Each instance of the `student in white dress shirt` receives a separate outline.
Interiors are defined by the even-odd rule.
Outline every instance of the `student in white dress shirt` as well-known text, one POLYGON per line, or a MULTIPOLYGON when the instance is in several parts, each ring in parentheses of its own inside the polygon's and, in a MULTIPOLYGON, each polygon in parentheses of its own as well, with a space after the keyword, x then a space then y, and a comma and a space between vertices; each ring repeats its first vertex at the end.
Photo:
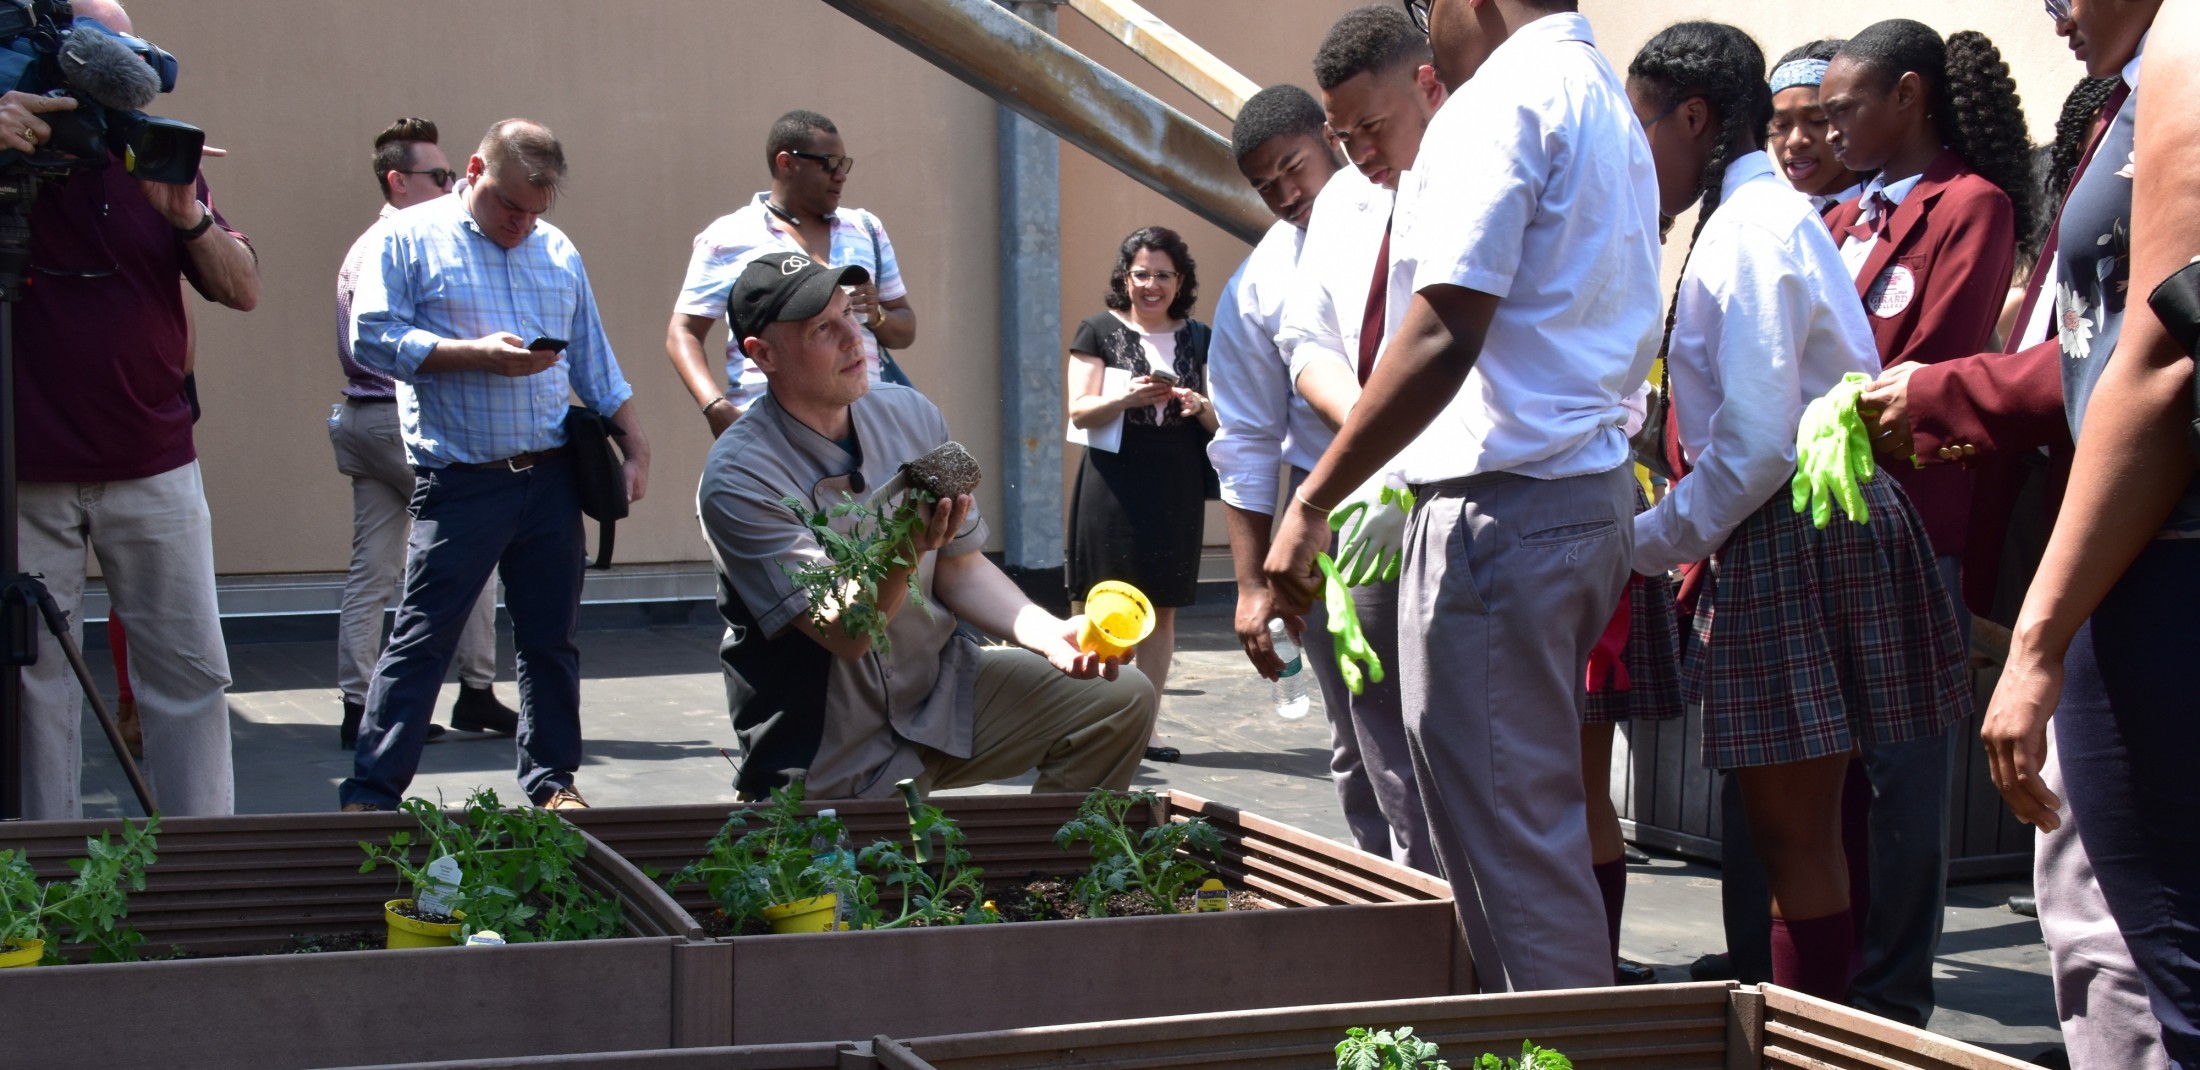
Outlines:
MULTIPOLYGON (((1288 300, 1295 293, 1300 257, 1315 204, 1341 165, 1325 131, 1322 105, 1297 85, 1267 87, 1249 99, 1235 120, 1232 145, 1241 172, 1279 220, 1225 286, 1217 306, 1209 359, 1210 388, 1219 426, 1207 453, 1219 476, 1238 584, 1236 630, 1249 659, 1263 676, 1273 679, 1282 667, 1270 644, 1266 623, 1274 617, 1261 565, 1266 556, 1279 492, 1279 468, 1288 463, 1294 487, 1332 439, 1333 429, 1292 387, 1289 362, 1277 340, 1288 300)), ((1316 612, 1299 638, 1306 662, 1320 687, 1332 737, 1331 775, 1347 825, 1360 849, 1433 871, 1433 862, 1404 744, 1394 674, 1355 695, 1344 685, 1326 625, 1316 612)), ((1395 665, 1395 596, 1360 590, 1355 599, 1364 632, 1386 666, 1395 665)))
POLYGON ((1682 678, 1686 699, 1702 704, 1704 761, 1739 779, 1749 829, 1769 877, 1773 903, 1771 955, 1775 983, 1838 1002, 1847 997, 1855 941, 1842 832, 1842 792, 1858 742, 1895 742, 1939 734, 1966 710, 1965 651, 1922 524, 1898 485, 1886 477, 1864 484, 1869 524, 1839 520, 1820 530, 1790 504, 1797 429, 1805 407, 1851 373, 1876 374, 1877 349, 1836 245, 1807 198, 1777 178, 1762 135, 1771 109, 1761 51, 1746 33, 1721 23, 1691 22, 1671 26, 1647 43, 1629 67, 1628 90, 1657 162, 1662 209, 1671 217, 1703 202, 1666 331, 1665 349, 1684 472, 1659 504, 1635 519, 1635 570, 1648 576, 1709 557, 1710 568, 1682 678))
POLYGON ((1428 127, 1413 169, 1401 179, 1393 224, 1384 354, 1338 438, 1288 509, 1267 568, 1279 608, 1303 609, 1311 598, 1310 561, 1326 541, 1328 512, 1400 453, 1419 500, 1407 533, 1399 597, 1406 726, 1439 860, 1450 882, 1485 991, 1609 986, 1613 953, 1604 927, 1582 922, 1605 915, 1592 867, 1579 751, 1588 654, 1612 616, 1629 572, 1634 505, 1623 401, 1645 381, 1659 326, 1657 188, 1648 149, 1623 88, 1573 3, 1550 0, 1434 0, 1411 8, 1427 24, 1436 74, 1451 94, 1428 127))

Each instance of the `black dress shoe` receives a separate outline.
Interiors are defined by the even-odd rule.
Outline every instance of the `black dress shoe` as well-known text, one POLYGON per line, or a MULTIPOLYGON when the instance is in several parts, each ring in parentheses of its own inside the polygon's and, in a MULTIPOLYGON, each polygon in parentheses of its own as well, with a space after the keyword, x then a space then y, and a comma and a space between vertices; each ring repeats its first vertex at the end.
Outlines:
POLYGON ((1182 755, 1178 748, 1167 746, 1154 746, 1148 745, 1145 750, 1145 760, 1155 762, 1173 763, 1179 761, 1182 755))
POLYGON ((512 735, 516 733, 517 713, 499 700, 492 687, 477 687, 461 684, 459 695, 451 710, 451 726, 457 730, 512 735))
POLYGON ((1736 974, 1729 954, 1725 952, 1706 953, 1690 964, 1688 972, 1692 980, 1700 982, 1728 980, 1736 980, 1736 974))
POLYGON ((1629 960, 1621 959, 1617 961, 1615 973, 1615 984, 1622 986, 1648 984, 1655 983, 1656 977, 1654 969, 1647 965, 1629 960))
MULTIPOLYGON (((340 744, 343 750, 356 750, 358 730, 363 716, 363 704, 344 700, 344 719, 340 729, 340 744)), ((446 733, 444 727, 431 722, 427 727, 424 742, 436 742, 446 733)))
POLYGON ((355 750, 358 730, 363 714, 363 704, 346 699, 343 703, 344 716, 340 729, 340 747, 347 751, 355 750))
POLYGON ((2029 894, 2009 896, 2006 902, 2007 908, 2014 913, 2027 917, 2038 918, 2036 896, 2029 894))

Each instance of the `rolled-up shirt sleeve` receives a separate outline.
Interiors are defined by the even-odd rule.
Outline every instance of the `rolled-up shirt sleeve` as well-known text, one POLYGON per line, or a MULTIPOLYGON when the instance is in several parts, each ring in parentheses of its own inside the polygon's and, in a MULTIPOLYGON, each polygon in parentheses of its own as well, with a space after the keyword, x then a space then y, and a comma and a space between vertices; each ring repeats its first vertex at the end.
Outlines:
POLYGON ((1208 367, 1218 430, 1207 451, 1218 477, 1224 503, 1249 512, 1273 515, 1278 495, 1278 478, 1288 426, 1291 385, 1288 367, 1247 289, 1246 269, 1251 259, 1230 280, 1217 304, 1208 367))
POLYGON ((418 369, 443 339, 434 333, 414 326, 416 296, 410 236, 399 234, 382 243, 380 253, 360 272, 352 306, 352 348, 354 360, 365 368, 400 381, 423 382, 418 369))

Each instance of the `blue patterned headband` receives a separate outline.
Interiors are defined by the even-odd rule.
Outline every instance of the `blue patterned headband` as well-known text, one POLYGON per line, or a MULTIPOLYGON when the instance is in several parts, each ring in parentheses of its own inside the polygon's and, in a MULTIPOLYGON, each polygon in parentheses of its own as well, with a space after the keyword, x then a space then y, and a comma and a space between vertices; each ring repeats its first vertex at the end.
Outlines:
POLYGON ((1800 86, 1816 87, 1821 85, 1829 65, 1827 59, 1797 59, 1781 65, 1774 72, 1771 79, 1771 91, 1774 96, 1789 88, 1800 86))

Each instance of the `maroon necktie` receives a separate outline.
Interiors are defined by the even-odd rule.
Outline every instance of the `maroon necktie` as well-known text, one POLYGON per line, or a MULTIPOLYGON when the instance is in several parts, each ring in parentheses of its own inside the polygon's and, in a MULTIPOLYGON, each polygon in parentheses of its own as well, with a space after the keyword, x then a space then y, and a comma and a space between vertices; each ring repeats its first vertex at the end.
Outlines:
POLYGON ((1896 205, 1882 192, 1874 192, 1862 207, 1862 212, 1857 223, 1847 230, 1847 236, 1860 242, 1886 238, 1896 205))
MULTIPOLYGON (((2030 284, 2005 349, 2012 352, 2019 350, 2019 343, 2032 321, 2037 304, 2042 296, 2046 276, 2039 266, 2053 264, 2059 250, 2060 210, 2035 263, 2030 284)), ((2073 172, 2065 197, 2066 208, 2069 192, 2075 190, 2130 93, 2129 84, 2120 82, 2103 106, 2095 135, 2073 172)))
POLYGON ((1364 387, 1370 377, 1379 351, 1387 316, 1388 262, 1390 243, 1390 220, 1386 219, 1385 230, 1378 254, 1361 324, 1357 370, 1359 383, 1364 387))

